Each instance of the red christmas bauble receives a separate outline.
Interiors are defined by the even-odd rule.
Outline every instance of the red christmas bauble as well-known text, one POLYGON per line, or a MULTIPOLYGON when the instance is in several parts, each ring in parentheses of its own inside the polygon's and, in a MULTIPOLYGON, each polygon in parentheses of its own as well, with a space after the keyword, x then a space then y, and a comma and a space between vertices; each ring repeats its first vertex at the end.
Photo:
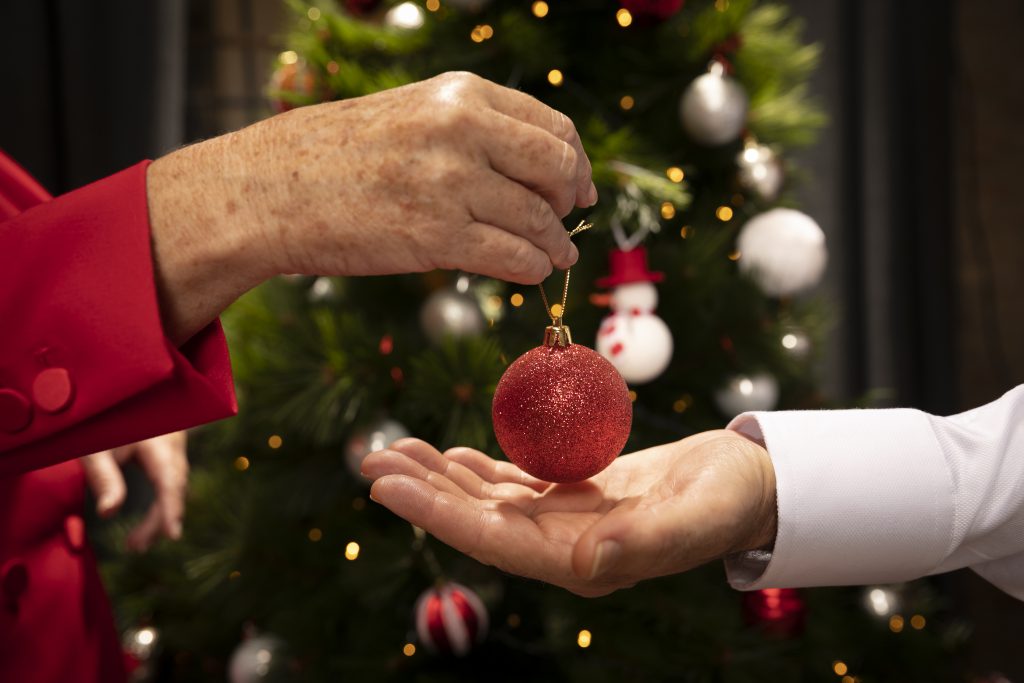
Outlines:
POLYGON ((493 399, 492 412, 495 433, 500 446, 509 459, 523 470, 542 480, 561 483, 582 481, 600 472, 618 456, 628 439, 632 417, 632 407, 625 382, 614 366, 593 350, 577 344, 566 346, 540 346, 526 353, 509 366, 500 380, 493 399))
POLYGON ((364 15, 373 11, 380 4, 380 0, 344 0, 344 6, 349 12, 355 15, 364 15))
POLYGON ((304 97, 311 97, 315 95, 317 90, 317 80, 311 69, 302 62, 280 65, 272 74, 270 83, 271 95, 271 105, 278 114, 293 109, 296 105, 281 97, 280 93, 292 93, 304 97))
POLYGON ((666 20, 681 10, 685 0, 620 0, 621 6, 626 9, 633 15, 640 18, 648 17, 660 20, 666 20))
POLYGON ((764 632, 789 638, 803 633, 806 615, 806 605, 798 589, 765 589, 743 593, 743 610, 745 619, 748 624, 760 627, 764 632))
POLYGON ((416 630, 419 640, 435 652, 462 656, 468 653, 474 645, 485 638, 488 626, 488 615, 484 604, 472 590, 456 582, 447 582, 424 591, 417 601, 415 609, 416 630))

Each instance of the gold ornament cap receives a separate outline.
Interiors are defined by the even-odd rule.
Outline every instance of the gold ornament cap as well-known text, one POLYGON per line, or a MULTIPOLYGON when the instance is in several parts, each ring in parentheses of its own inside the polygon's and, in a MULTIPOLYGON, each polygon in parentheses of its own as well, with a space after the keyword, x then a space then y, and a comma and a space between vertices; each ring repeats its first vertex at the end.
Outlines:
POLYGON ((544 346, 551 347, 559 347, 566 348, 572 345, 571 333, 570 328, 559 320, 557 323, 546 327, 544 337, 544 346))

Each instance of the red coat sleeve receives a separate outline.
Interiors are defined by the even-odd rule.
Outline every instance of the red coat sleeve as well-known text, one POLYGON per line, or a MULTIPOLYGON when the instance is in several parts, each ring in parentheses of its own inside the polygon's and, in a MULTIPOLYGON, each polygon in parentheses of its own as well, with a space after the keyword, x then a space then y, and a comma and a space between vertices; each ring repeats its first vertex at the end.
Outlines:
POLYGON ((161 326, 151 255, 145 178, 148 161, 68 194, 37 205, 0 222, 0 476, 42 467, 78 456, 229 416, 237 410, 225 340, 218 321, 212 324, 179 349, 168 341, 161 326))

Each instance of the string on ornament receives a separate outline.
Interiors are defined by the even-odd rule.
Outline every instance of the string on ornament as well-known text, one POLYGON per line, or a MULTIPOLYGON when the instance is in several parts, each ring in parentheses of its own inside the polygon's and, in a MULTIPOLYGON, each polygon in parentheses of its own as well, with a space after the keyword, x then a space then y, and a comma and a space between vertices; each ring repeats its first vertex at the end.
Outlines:
MULTIPOLYGON (((571 267, 566 269, 561 302, 557 317, 554 313, 550 305, 544 288, 543 283, 538 283, 538 288, 545 308, 555 327, 562 327, 562 315, 567 304, 568 289, 570 283, 571 267)), ((594 225, 581 220, 580 224, 569 233, 570 239, 576 235, 593 227, 594 225)))

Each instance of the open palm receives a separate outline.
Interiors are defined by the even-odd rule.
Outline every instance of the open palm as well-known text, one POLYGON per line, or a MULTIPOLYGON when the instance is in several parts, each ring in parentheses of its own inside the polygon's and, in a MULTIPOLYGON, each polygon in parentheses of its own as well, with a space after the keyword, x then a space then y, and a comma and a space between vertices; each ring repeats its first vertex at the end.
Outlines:
POLYGON ((574 484, 551 484, 532 477, 509 462, 498 461, 470 448, 454 448, 443 454, 422 440, 404 439, 364 459, 363 474, 375 480, 370 497, 446 543, 484 563, 521 576, 543 580, 584 596, 604 595, 647 578, 680 572, 732 552, 766 545, 774 539, 775 482, 770 460, 761 448, 733 432, 715 431, 619 457, 605 470, 589 480, 574 484))

